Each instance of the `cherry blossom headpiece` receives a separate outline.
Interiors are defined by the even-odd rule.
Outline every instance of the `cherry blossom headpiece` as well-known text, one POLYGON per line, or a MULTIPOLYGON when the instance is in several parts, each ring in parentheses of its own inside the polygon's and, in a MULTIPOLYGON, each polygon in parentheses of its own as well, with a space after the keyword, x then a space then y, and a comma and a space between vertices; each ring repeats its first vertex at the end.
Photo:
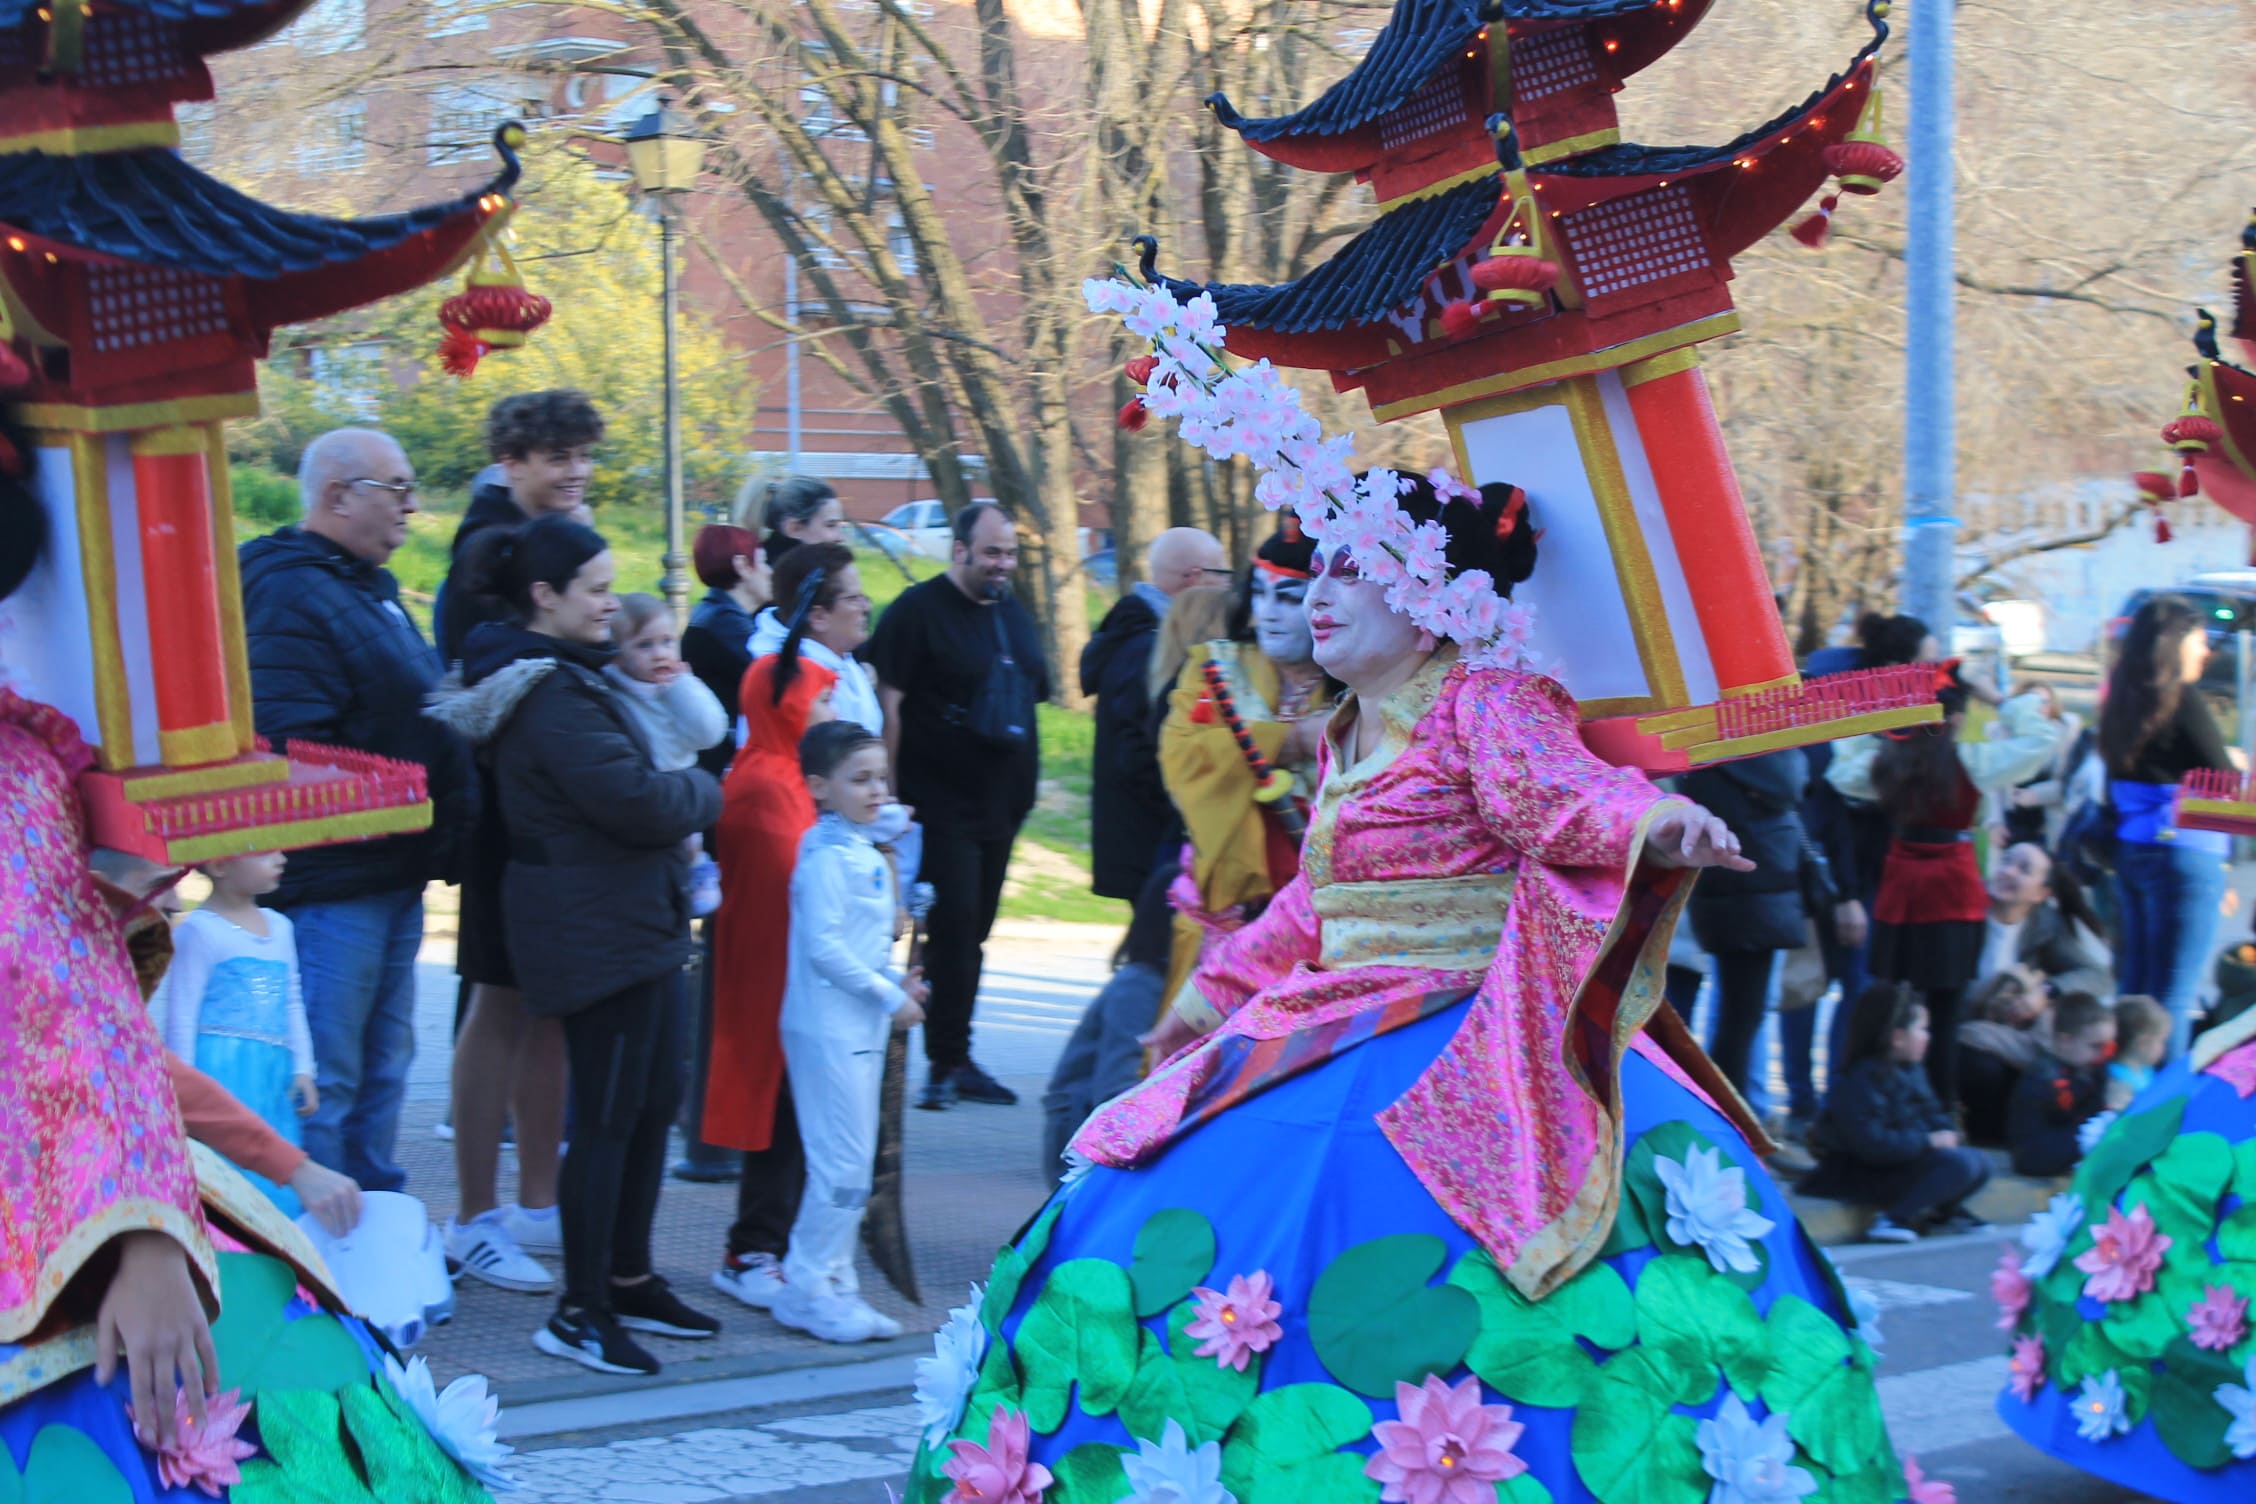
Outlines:
MULTIPOLYGON (((1470 570, 1450 576, 1446 559, 1448 533, 1439 521, 1416 522, 1400 509, 1399 497, 1417 483, 1381 468, 1357 477, 1351 469, 1352 437, 1328 435, 1267 360, 1228 370, 1221 359, 1226 332, 1207 293, 1181 303, 1164 286, 1139 284, 1125 275, 1084 282, 1084 299, 1093 312, 1120 316, 1131 334, 1152 342, 1151 353, 1130 363, 1130 374, 1147 388, 1131 406, 1138 428, 1148 415, 1177 419, 1181 437, 1219 461, 1245 456, 1259 473, 1255 497, 1272 511, 1291 507, 1307 534, 1328 549, 1351 549, 1363 576, 1383 586, 1388 607, 1435 637, 1455 641, 1469 667, 1533 667, 1528 649, 1534 614, 1502 597, 1488 571, 1470 570)), ((1479 501, 1478 491, 1439 469, 1426 477, 1439 495, 1479 501)))

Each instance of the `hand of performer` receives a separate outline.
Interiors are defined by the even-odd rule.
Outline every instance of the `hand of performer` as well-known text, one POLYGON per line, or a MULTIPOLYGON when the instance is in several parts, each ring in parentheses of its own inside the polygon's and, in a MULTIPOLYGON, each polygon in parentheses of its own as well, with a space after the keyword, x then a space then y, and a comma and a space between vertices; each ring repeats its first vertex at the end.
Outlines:
POLYGON ((1754 871, 1756 864, 1742 855, 1739 839, 1720 818, 1700 805, 1685 802, 1660 812, 1648 829, 1648 849, 1654 861, 1663 866, 1697 869, 1718 866, 1741 872, 1754 871))
POLYGON ((200 1427, 206 1417, 206 1397, 219 1391, 219 1371, 210 1331, 184 1249, 168 1235, 153 1231, 134 1231, 119 1236, 118 1263, 97 1314, 96 1383, 108 1385, 123 1357, 130 1377, 131 1409, 137 1436, 146 1447, 162 1450, 175 1440, 176 1392, 185 1392, 190 1418, 200 1427))
POLYGON ((1842 947, 1854 948, 1865 944, 1869 934, 1869 922, 1867 913, 1861 902, 1854 898, 1837 903, 1834 914, 1837 940, 1842 947))
POLYGON ((350 1234, 357 1225, 361 1215, 361 1188, 355 1180, 319 1164, 309 1157, 288 1179, 288 1186, 299 1198, 304 1207, 332 1236, 341 1238, 350 1234))
POLYGON ((909 1002, 903 1006, 916 1008, 918 1017, 910 1022, 922 1021, 922 1006, 930 997, 930 988, 922 966, 910 967, 905 975, 902 984, 902 989, 909 1002))
POLYGON ((1331 711, 1310 714, 1291 723, 1277 761, 1289 767, 1313 762, 1317 759, 1318 749, 1329 723, 1331 711))
POLYGON ((1199 1031, 1170 1007, 1151 1031, 1139 1037, 1138 1043, 1149 1051, 1154 1059, 1164 1060, 1199 1038, 1199 1031))
POLYGON ((292 1080, 291 1093, 297 1115, 303 1118, 312 1116, 319 1108, 319 1096, 316 1078, 310 1075, 295 1075, 292 1080))

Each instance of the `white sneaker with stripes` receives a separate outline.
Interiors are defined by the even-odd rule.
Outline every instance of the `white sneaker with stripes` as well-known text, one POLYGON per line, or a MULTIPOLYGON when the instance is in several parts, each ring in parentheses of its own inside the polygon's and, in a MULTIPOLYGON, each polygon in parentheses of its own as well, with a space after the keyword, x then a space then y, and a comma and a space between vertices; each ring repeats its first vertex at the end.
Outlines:
POLYGON ((450 1217, 444 1230, 449 1276, 457 1279, 466 1274, 502 1289, 528 1293, 542 1293, 554 1289, 555 1279, 545 1267, 527 1255, 512 1236, 500 1211, 489 1211, 462 1225, 450 1217))

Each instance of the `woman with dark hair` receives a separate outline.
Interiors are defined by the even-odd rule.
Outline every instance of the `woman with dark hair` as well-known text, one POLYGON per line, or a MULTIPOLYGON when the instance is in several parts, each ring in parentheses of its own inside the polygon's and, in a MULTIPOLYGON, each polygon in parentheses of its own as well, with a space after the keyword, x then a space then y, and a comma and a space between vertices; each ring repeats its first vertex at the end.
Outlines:
MULTIPOLYGON (((739 684, 752 659, 751 645, 755 614, 768 605, 772 590, 770 562, 748 529, 717 523, 700 529, 692 547, 692 566, 708 593, 693 609, 681 637, 681 655, 691 671, 720 701, 733 727, 737 721, 739 684)), ((737 743, 733 734, 701 756, 700 765, 717 777, 724 775, 737 743)))
MULTIPOLYGON (((1747 865, 1720 820, 1585 749, 1573 700, 1547 677, 1500 665, 1512 625, 1500 596, 1531 573, 1542 516, 1515 487, 1412 484, 1408 494, 1369 498, 1353 519, 1327 518, 1305 604, 1317 661, 1350 688, 1321 743, 1329 771, 1315 798, 1300 871, 1248 926, 1212 945, 1154 1043, 1175 1053, 1138 1087, 1098 1109, 1072 1143, 1087 1161, 998 1262, 980 1310, 962 1309, 920 1379, 920 1488, 944 1472, 969 1492, 1026 1494, 1137 1437, 1146 1457, 1218 1446, 1232 1489, 1319 1500, 1497 1496, 1590 1500, 1591 1436, 1634 1415, 1666 1443, 1620 1461, 1654 1497, 1703 1498, 1709 1485, 1687 1418, 1662 1419, 1681 1397, 1719 1394, 1711 1311, 1788 1327, 1838 1357, 1837 1400, 1863 1417, 1811 1470, 1894 1478, 1867 1366, 1850 1368, 1847 1302, 1757 1159, 1762 1132, 1659 999, 1659 971, 1692 868, 1747 865)), ((1768 1411, 1750 1383, 1722 1403, 1743 1432, 1768 1411)))
POLYGON ((1979 973, 1989 899, 1972 841, 1984 795, 2019 783, 2050 761, 2061 731, 2037 695, 2025 694, 1999 704, 1994 692, 1960 677, 1954 662, 1942 669, 1943 722, 1837 743, 1826 775, 1833 788, 1848 799, 1872 802, 1889 823, 1890 835, 1873 911, 1869 966, 1875 980, 1908 982, 1923 994, 1934 1040, 1924 1060, 1936 1096, 1946 1107, 1958 1101, 1958 1033, 1965 991, 1979 973), (2003 737, 1960 739, 1968 696, 1996 706, 2003 737))
MULTIPOLYGON (((871 607, 851 551, 839 543, 813 543, 791 552, 775 570, 776 602, 784 616, 784 632, 774 649, 780 660, 770 692, 770 704, 780 700, 803 660, 829 670, 836 680, 833 692, 835 716, 883 735, 884 714, 873 676, 854 656, 868 638, 871 607)), ((762 704, 746 702, 744 712, 749 719, 762 713, 762 704)))
MULTIPOLYGON (((702 768, 659 771, 634 716, 602 673, 611 655, 614 564, 604 538, 582 524, 552 516, 477 539, 468 578, 478 595, 510 607, 514 623, 483 623, 466 638, 462 687, 435 697, 431 713, 489 750, 510 848, 503 883, 504 936, 530 1012, 560 1021, 570 1064, 573 1134, 559 1179, 566 1285, 556 1313, 533 1337, 541 1350, 601 1372, 653 1375, 660 1365, 629 1332, 699 1339, 717 1334, 719 1323, 683 1304, 651 1266, 650 1233, 662 1184, 667 1136, 681 1093, 681 973, 690 948, 689 870, 683 843, 720 815, 720 789, 702 768)), ((458 1123, 467 1106, 490 1082, 457 1092, 458 1123)))
POLYGON ((2177 786, 2191 769, 2229 770, 2235 763, 2215 719, 2196 688, 2210 651, 2201 613, 2180 596, 2158 595, 2143 602, 2124 636, 2099 716, 2098 743, 2117 817, 2115 870, 2119 928, 2115 975, 2120 991, 2156 997, 2173 1017, 2172 1053, 2182 1053, 2188 1041, 2197 988, 2214 946, 2226 881, 2231 839, 2222 833, 2178 829, 2171 821, 2177 786))

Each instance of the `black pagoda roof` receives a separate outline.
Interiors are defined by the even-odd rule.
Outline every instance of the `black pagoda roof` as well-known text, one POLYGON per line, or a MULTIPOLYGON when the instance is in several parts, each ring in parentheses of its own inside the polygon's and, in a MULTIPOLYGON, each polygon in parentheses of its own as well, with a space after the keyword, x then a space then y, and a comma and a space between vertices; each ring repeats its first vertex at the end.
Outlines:
POLYGON ((148 266, 260 280, 354 262, 469 212, 484 195, 506 191, 520 176, 518 159, 496 136, 505 166, 495 179, 458 198, 391 215, 342 220, 270 207, 202 172, 167 148, 62 156, 33 152, 13 155, 0 179, 0 223, 50 241, 148 266))
MULTIPOLYGON (((131 11, 160 20, 177 22, 226 20, 245 13, 270 9, 275 0, 104 0, 104 9, 131 11)), ((47 0, 0 0, 0 28, 10 28, 31 21, 47 0)))
POLYGON ((1222 124, 1257 143, 1290 136, 1339 134, 1361 128, 1400 107, 1428 81, 1453 52, 1492 20, 1573 22, 1596 20, 1649 9, 1655 0, 1502 0, 1501 6, 1484 6, 1483 0, 1401 0, 1362 61, 1311 104, 1290 114, 1264 118, 1243 118, 1220 92, 1207 99, 1222 124))
POLYGON ((1274 285, 1204 284, 1161 278, 1180 299, 1209 293, 1225 327, 1249 327, 1288 335, 1333 329, 1370 321, 1412 300, 1427 278, 1467 248, 1497 207, 1504 185, 1502 173, 1493 173, 1438 194, 1396 206, 1324 262, 1296 280, 1274 285))

